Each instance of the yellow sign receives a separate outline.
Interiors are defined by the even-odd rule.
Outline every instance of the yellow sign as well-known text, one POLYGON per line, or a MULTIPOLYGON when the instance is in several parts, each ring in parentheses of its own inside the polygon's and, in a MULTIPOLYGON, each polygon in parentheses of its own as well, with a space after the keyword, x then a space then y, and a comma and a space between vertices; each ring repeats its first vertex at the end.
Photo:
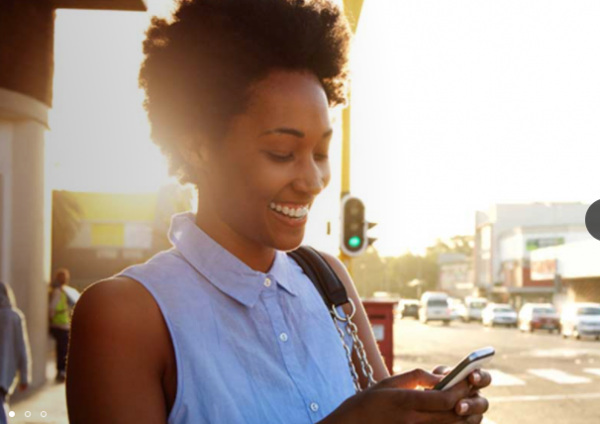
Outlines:
POLYGON ((95 223, 91 223, 91 242, 92 246, 123 247, 125 242, 125 229, 124 224, 118 223, 113 224, 95 223))

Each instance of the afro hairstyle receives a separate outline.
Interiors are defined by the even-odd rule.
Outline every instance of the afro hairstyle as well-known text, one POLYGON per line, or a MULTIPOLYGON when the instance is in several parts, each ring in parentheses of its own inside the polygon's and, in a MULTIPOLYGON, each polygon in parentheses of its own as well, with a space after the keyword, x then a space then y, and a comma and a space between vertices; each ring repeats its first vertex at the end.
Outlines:
POLYGON ((275 70, 310 72, 318 78, 326 94, 330 108, 345 103, 348 74, 348 53, 351 34, 347 20, 339 7, 330 0, 179 0, 172 21, 153 17, 143 45, 145 58, 140 71, 139 82, 146 94, 144 105, 150 121, 152 138, 167 158, 171 174, 177 176, 181 183, 196 183, 193 170, 186 164, 178 144, 199 134, 218 142, 225 133, 232 118, 245 110, 248 105, 250 87, 275 70))

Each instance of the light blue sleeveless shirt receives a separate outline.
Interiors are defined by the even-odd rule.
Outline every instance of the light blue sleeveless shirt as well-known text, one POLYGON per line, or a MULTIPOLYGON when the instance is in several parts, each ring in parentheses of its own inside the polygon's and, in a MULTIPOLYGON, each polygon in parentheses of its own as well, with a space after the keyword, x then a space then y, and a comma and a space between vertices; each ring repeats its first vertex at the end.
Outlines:
MULTIPOLYGON (((168 424, 306 424, 320 421, 355 393, 345 352, 330 315, 319 293, 297 264, 284 252, 276 252, 276 258, 268 274, 254 271, 218 244, 197 227, 192 212, 173 216, 169 237, 175 248, 156 255, 146 263, 128 268, 120 274, 138 281, 151 293, 161 310, 173 342, 177 369, 177 395, 168 419, 168 424)), ((352 348, 351 338, 347 336, 346 343, 352 348)))

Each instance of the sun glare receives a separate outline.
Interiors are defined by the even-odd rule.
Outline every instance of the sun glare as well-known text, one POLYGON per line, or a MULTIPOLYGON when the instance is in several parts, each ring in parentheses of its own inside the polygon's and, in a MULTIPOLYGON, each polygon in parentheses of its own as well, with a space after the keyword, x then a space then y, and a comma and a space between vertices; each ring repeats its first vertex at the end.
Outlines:
POLYGON ((59 10, 56 18, 54 104, 50 116, 51 131, 48 136, 48 161, 50 184, 53 189, 64 189, 76 191, 116 192, 148 192, 155 191, 168 181, 166 163, 159 150, 151 141, 149 123, 142 107, 143 93, 137 85, 137 76, 142 57, 141 45, 148 18, 146 14, 125 12, 71 11, 59 10))

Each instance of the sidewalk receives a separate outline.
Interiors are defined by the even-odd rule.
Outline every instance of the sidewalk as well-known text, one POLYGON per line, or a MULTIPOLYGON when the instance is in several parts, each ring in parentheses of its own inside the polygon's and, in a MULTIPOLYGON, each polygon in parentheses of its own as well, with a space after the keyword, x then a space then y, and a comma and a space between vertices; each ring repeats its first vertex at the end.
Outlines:
POLYGON ((48 360, 46 370, 47 381, 42 387, 37 389, 31 394, 24 393, 11 403, 9 410, 15 412, 15 418, 8 418, 8 424, 68 424, 66 406, 65 383, 55 383, 56 366, 53 358, 48 360), (27 411, 31 412, 29 418, 25 415, 27 411), (46 412, 46 417, 42 417, 42 412, 46 412))

